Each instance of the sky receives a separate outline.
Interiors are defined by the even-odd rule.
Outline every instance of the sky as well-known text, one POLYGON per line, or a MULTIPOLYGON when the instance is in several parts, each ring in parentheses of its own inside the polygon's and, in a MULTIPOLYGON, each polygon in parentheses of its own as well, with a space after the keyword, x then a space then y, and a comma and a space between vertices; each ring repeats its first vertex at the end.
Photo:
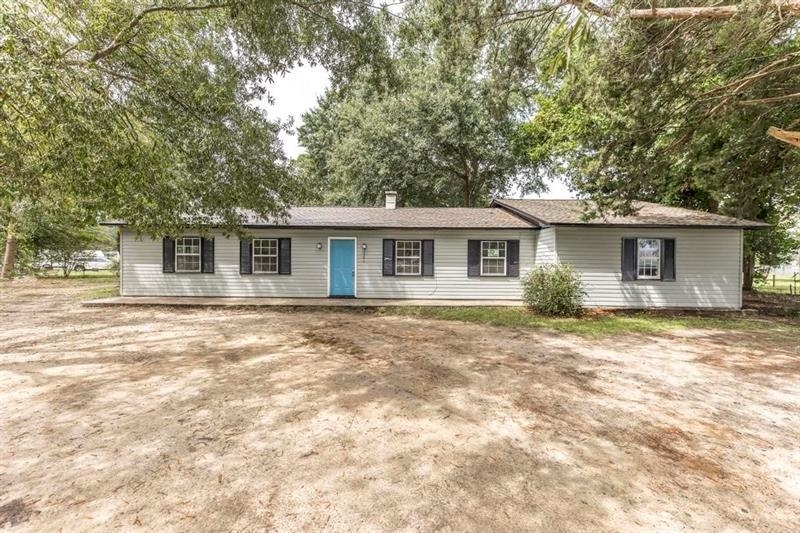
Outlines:
MULTIPOLYGON (((318 98, 322 97, 329 85, 329 79, 327 71, 321 66, 302 65, 293 69, 284 76, 276 78, 270 87, 269 92, 275 103, 266 106, 269 117, 293 122, 292 133, 281 132, 281 136, 287 156, 294 158, 305 150, 299 146, 295 132, 296 128, 302 124, 302 114, 316 105, 318 98)), ((531 195, 532 198, 572 198, 576 196, 560 181, 553 181, 548 184, 550 191, 537 195, 531 195)))

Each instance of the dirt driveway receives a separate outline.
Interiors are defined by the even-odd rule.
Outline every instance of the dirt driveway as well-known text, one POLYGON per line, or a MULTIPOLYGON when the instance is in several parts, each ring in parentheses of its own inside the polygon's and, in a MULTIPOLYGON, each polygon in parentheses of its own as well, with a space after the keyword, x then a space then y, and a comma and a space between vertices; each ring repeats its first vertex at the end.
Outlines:
POLYGON ((139 530, 228 531, 291 530, 564 530, 800 530, 800 336, 695 330, 649 337, 619 336, 598 341, 557 333, 348 312, 139 308, 85 308, 74 303, 86 287, 30 282, 0 284, 0 527, 30 531, 139 530))

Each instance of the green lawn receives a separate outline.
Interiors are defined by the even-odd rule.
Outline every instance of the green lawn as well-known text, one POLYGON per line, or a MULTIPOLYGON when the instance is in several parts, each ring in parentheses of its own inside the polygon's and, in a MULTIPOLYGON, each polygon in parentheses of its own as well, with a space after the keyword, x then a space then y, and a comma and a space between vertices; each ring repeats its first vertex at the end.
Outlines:
POLYGON ((800 329, 800 322, 763 317, 748 317, 731 314, 730 316, 679 316, 647 312, 635 313, 613 313, 585 316, 577 318, 553 318, 537 315, 523 308, 505 307, 386 307, 379 310, 380 314, 397 315, 459 321, 498 326, 548 329, 590 337, 598 337, 616 334, 628 333, 651 334, 679 329, 762 330, 767 329, 774 332, 791 332, 796 335, 800 329))
MULTIPOLYGON (((110 270, 102 270, 100 271, 89 271, 77 272, 73 271, 67 279, 80 279, 107 280, 111 280, 118 277, 115 273, 110 270)), ((63 270, 59 268, 58 269, 46 270, 41 270, 36 273, 36 277, 40 279, 65 279, 63 275, 63 270)))
POLYGON ((776 277, 774 278, 770 276, 768 279, 762 282, 754 284, 754 290, 761 292, 787 294, 798 294, 798 290, 800 289, 800 278, 796 282, 790 277, 776 277))

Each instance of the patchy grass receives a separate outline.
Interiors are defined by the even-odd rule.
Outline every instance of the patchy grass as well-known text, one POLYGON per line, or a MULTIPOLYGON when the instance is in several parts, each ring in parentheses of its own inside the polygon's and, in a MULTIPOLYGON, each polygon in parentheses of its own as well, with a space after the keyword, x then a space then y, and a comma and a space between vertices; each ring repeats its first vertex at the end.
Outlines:
POLYGON ((756 330, 767 330, 778 333, 790 331, 796 333, 800 330, 800 323, 784 320, 767 319, 760 317, 726 316, 697 316, 662 314, 645 312, 631 313, 606 313, 590 314, 577 318, 554 318, 537 315, 524 308, 504 307, 388 307, 379 309, 381 314, 450 320, 498 326, 548 329, 591 337, 597 337, 628 333, 651 334, 680 329, 707 329, 749 331, 756 330))
POLYGON ((98 286, 92 288, 81 293, 81 299, 90 300, 109 297, 119 296, 119 287, 117 283, 114 284, 98 286))
POLYGON ((36 274, 37 279, 48 280, 54 279, 81 280, 110 280, 118 278, 117 274, 111 270, 89 271, 78 272, 74 271, 65 279, 63 275, 63 270, 59 268, 60 269, 44 270, 38 271, 36 274))
POLYGON ((119 296, 119 277, 107 272, 89 272, 86 276, 74 275, 67 278, 60 276, 28 276, 16 278, 7 284, 17 288, 16 295, 24 295, 26 290, 47 287, 54 291, 70 291, 81 300, 94 299, 115 296, 119 296))

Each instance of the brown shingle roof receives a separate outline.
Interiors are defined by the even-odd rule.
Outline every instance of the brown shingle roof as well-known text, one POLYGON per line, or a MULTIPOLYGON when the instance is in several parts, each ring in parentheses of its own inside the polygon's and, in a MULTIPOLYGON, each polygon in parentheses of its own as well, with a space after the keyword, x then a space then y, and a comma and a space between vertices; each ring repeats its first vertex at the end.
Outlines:
POLYGON ((289 210, 288 220, 273 222, 264 220, 252 213, 246 213, 245 226, 255 227, 262 226, 322 227, 368 228, 439 228, 462 229, 528 229, 538 227, 535 223, 529 222, 502 209, 490 208, 407 208, 387 209, 380 207, 294 207, 289 210))
POLYGON ((770 227, 762 222, 751 221, 699 211, 646 202, 635 202, 634 206, 637 210, 636 215, 624 216, 608 215, 587 220, 583 218, 585 211, 593 206, 583 200, 507 199, 497 199, 492 204, 508 208, 512 211, 533 221, 548 225, 613 225, 662 227, 667 226, 700 226, 756 229, 770 227))

